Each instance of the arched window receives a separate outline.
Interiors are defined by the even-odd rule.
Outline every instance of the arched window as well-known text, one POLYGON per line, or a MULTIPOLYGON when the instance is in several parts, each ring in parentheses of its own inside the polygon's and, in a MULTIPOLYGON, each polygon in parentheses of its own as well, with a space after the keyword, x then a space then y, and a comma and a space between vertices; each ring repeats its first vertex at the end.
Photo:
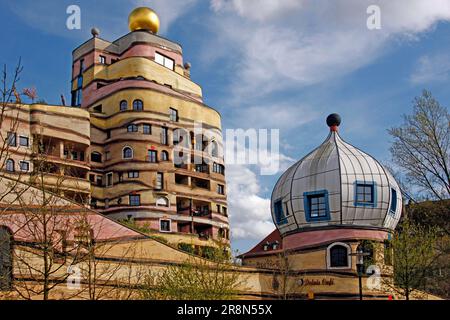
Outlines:
POLYGON ((138 111, 143 111, 143 101, 138 99, 136 100, 134 100, 133 105, 133 110, 138 111))
POLYGON ((334 243, 327 248, 327 260, 328 268, 350 268, 351 262, 351 258, 349 254, 350 252, 350 248, 348 244, 342 243, 334 243))
POLYGON ((164 197, 159 197, 156 202, 156 206, 163 207, 169 207, 169 202, 168 198, 164 197))
POLYGON ((98 152, 92 152, 91 155, 91 162, 101 163, 102 161, 102 155, 98 152))
POLYGON ((6 227, 0 226, 0 291, 7 291, 11 290, 12 284, 12 241, 11 233, 9 231, 6 227))
POLYGON ((126 111, 128 108, 128 104, 126 100, 122 100, 120 103, 120 111, 126 111))
POLYGON ((162 151, 161 156, 161 161, 169 161, 169 155, 167 151, 162 151))
POLYGON ((15 170, 15 164, 14 160, 10 159, 9 158, 6 162, 6 171, 10 172, 14 172, 15 170))
POLYGON ((133 149, 129 147, 125 147, 123 150, 123 159, 132 159, 133 157, 133 149))

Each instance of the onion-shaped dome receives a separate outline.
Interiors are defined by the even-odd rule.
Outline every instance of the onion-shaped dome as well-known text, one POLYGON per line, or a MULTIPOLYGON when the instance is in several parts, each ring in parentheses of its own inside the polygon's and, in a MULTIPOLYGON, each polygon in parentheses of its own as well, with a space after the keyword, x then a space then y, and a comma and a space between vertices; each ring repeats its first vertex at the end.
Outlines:
POLYGON ((331 130, 326 140, 317 148, 287 170, 278 181, 273 191, 271 205, 273 220, 282 235, 309 230, 318 227, 337 227, 374 228, 392 230, 397 226, 402 210, 402 200, 400 188, 394 178, 377 160, 343 140, 338 133, 338 127, 340 123, 340 115, 333 114, 328 117, 327 123, 331 130))

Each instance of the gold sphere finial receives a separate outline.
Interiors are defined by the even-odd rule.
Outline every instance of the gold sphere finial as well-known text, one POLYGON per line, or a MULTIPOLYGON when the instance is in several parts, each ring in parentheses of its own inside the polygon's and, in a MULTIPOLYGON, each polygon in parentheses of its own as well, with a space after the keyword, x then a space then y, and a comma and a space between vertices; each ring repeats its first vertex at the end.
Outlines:
POLYGON ((160 25, 160 21, 158 15, 151 9, 147 7, 138 7, 131 12, 129 16, 129 27, 131 31, 146 30, 150 31, 155 34, 158 32, 160 25))

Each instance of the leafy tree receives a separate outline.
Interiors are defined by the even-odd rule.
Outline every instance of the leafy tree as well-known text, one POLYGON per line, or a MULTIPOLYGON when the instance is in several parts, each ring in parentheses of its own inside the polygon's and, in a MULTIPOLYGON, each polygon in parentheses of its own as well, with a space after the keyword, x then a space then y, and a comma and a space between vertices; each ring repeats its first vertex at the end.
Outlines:
POLYGON ((388 130, 389 134, 395 139, 390 150, 394 161, 404 172, 407 180, 411 185, 416 187, 425 195, 432 198, 441 200, 450 198, 450 115, 447 109, 439 104, 434 98, 429 91, 424 90, 422 96, 414 98, 413 115, 404 115, 404 123, 399 127, 395 127, 388 130))
POLYGON ((425 289, 427 277, 438 256, 435 246, 437 238, 437 234, 435 228, 427 228, 414 224, 409 219, 405 219, 402 224, 393 237, 391 244, 394 254, 394 260, 393 279, 387 279, 382 282, 392 290, 404 296, 406 300, 409 300, 413 292, 425 289))

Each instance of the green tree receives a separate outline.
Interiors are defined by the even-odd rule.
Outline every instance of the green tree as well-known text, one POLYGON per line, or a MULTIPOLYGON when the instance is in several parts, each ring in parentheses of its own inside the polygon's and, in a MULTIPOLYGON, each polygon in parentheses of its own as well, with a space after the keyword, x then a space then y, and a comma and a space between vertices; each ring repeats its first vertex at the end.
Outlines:
POLYGON ((412 223, 412 221, 405 219, 391 241, 391 246, 394 253, 394 259, 393 280, 385 280, 384 284, 394 291, 404 296, 406 300, 410 299, 412 293, 419 290, 424 290, 426 285, 427 277, 438 256, 435 246, 437 239, 437 234, 435 228, 426 228, 412 223))

